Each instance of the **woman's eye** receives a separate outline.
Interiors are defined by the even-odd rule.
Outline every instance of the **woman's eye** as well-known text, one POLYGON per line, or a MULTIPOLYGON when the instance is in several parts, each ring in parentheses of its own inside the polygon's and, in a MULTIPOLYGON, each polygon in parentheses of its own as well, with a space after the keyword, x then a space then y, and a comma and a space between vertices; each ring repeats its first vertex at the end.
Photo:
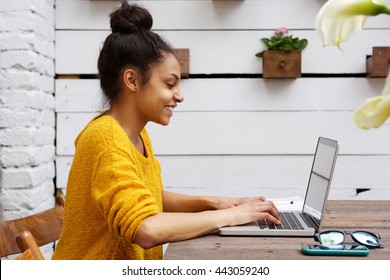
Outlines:
POLYGON ((167 85, 169 88, 173 88, 175 85, 176 84, 167 83, 167 85))

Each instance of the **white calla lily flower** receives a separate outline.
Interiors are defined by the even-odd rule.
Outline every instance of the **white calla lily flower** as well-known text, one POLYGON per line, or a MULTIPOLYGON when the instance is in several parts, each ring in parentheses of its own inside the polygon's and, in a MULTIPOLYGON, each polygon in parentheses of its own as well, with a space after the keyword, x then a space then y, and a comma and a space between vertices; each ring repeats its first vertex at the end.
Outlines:
POLYGON ((368 99, 366 101, 361 107, 356 110, 354 116, 354 120, 357 126, 363 129, 376 128, 381 126, 386 120, 390 115, 390 71, 389 71, 383 92, 381 96, 376 97, 368 99))
MULTIPOLYGON (((384 0, 330 0, 323 5, 316 17, 316 30, 323 42, 324 46, 338 46, 340 49, 340 44, 351 37, 354 33, 362 29, 366 21, 369 16, 375 16, 381 14, 386 14, 390 15, 390 10, 386 5, 384 0)), ((355 111, 354 120, 357 126, 363 129, 376 128, 382 126, 390 115, 390 70, 389 72, 382 95, 374 98, 367 99, 363 105, 355 111)))
POLYGON ((386 5, 383 0, 330 0, 323 5, 316 17, 316 30, 323 42, 324 46, 330 46, 334 45, 340 47, 340 44, 351 37, 356 32, 362 29, 369 15, 370 16, 375 16, 382 13, 390 15, 390 10, 386 5))

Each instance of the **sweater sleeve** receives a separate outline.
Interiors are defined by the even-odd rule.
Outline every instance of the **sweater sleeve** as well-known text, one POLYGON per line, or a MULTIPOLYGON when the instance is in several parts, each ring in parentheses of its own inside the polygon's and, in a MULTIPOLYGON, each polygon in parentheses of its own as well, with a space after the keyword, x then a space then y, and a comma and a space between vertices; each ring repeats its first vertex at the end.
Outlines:
POLYGON ((97 204, 108 224, 109 230, 116 233, 126 240, 133 243, 143 220, 147 217, 161 212, 150 191, 138 175, 138 170, 134 159, 131 158, 129 154, 117 148, 113 148, 101 155, 95 174, 92 185, 92 194, 97 204))

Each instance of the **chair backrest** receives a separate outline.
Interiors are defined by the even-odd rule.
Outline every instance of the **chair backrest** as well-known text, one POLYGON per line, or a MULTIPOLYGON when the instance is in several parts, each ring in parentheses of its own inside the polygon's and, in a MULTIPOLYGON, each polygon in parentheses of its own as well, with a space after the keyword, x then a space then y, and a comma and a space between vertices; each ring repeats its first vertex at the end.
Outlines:
POLYGON ((50 209, 37 213, 33 215, 13 220, 0 220, 0 257, 2 257, 23 252, 29 247, 33 254, 36 253, 35 259, 39 259, 40 258, 31 246, 35 244, 38 246, 42 246, 53 242, 59 239, 62 227, 64 212, 64 202, 65 200, 62 194, 61 194, 56 197, 58 205, 50 209), (32 235, 31 239, 28 235, 32 235))

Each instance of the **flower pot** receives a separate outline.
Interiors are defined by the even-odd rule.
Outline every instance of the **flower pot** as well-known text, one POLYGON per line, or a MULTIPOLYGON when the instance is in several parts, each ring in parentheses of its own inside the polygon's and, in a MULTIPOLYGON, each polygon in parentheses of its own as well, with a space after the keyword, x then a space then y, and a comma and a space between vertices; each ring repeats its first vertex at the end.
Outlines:
POLYGON ((187 49, 173 49, 173 52, 175 56, 179 63, 181 72, 181 78, 184 79, 188 79, 189 77, 189 59, 190 51, 187 47, 187 49))
POLYGON ((272 50, 268 50, 263 52, 263 78, 297 78, 301 77, 301 51, 288 51, 290 52, 272 50))
POLYGON ((368 77, 387 77, 388 73, 389 73, 390 61, 390 47, 373 47, 373 52, 372 56, 369 56, 366 61, 366 72, 368 77))

